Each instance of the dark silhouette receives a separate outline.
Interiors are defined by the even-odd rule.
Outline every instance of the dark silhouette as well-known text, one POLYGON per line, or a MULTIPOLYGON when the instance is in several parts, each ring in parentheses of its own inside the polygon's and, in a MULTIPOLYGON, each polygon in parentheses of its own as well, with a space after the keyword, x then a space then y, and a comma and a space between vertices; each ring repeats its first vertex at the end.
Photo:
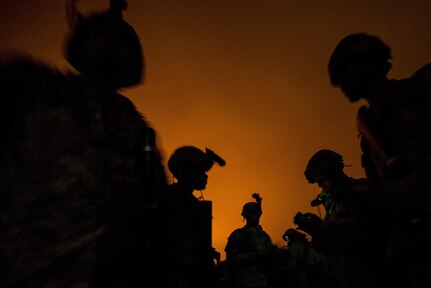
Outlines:
POLYGON ((312 237, 312 241, 311 241, 313 248, 322 253, 326 255, 330 253, 329 243, 326 243, 327 239, 325 236, 325 231, 322 230, 323 221, 320 217, 315 214, 308 212, 307 213, 297 212, 293 219, 293 224, 297 225, 297 229, 305 232, 312 237))
POLYGON ((330 150, 320 150, 309 160, 305 172, 306 179, 311 183, 317 183, 322 190, 318 195, 316 199, 311 202, 311 206, 314 207, 322 204, 325 210, 324 220, 330 219, 334 215, 340 212, 343 208, 341 204, 336 199, 336 195, 331 186, 332 179, 323 179, 329 177, 333 178, 340 177, 338 171, 344 170, 344 164, 342 158, 342 156, 335 152, 330 150), (331 172, 327 170, 333 170, 337 172, 331 172), (332 176, 332 174, 337 174, 337 176, 332 176))
POLYGON ((323 271, 328 264, 328 259, 314 249, 304 233, 302 233, 294 229, 290 228, 283 233, 283 240, 287 241, 288 258, 283 267, 285 280, 285 287, 298 288, 321 287, 321 279, 323 271))
POLYGON ((305 171, 305 177, 311 183, 315 183, 324 190, 327 196, 324 202, 326 212, 325 219, 319 223, 317 216, 312 217, 311 213, 303 217, 295 216, 294 222, 298 224, 298 228, 303 230, 313 236, 313 246, 319 251, 330 258, 331 271, 336 275, 342 287, 364 287, 373 283, 375 270, 374 266, 376 262, 381 260, 368 245, 372 243, 377 248, 379 244, 374 237, 374 231, 380 228, 378 219, 374 219, 374 208, 373 190, 367 179, 356 179, 345 175, 343 157, 339 154, 331 150, 324 149, 317 152, 310 158, 305 171), (368 263, 373 260, 372 264, 368 263))
POLYGON ((360 205, 359 200, 364 197, 370 195, 370 185, 368 179, 354 179, 346 175, 344 171, 345 164, 341 155, 331 150, 323 149, 315 153, 310 159, 307 164, 304 174, 309 183, 318 185, 322 190, 324 197, 320 197, 326 213, 324 217, 325 221, 330 221, 341 216, 341 215, 351 213, 348 211, 357 207, 348 207, 354 205, 360 205), (353 191, 345 191, 346 187, 353 191), (356 199, 356 202, 351 201, 351 199, 356 199))
POLYGON ((79 74, 69 73, 65 75, 52 68, 25 57, 10 59, 0 64, 0 82, 3 104, 0 109, 1 120, 0 203, 0 287, 155 287, 158 281, 148 263, 153 262, 148 251, 156 243, 150 235, 153 231, 148 217, 153 214, 159 187, 165 185, 165 179, 154 142, 154 131, 150 129, 131 101, 116 91, 121 88, 138 84, 142 76, 143 60, 140 43, 135 31, 120 17, 126 1, 111 1, 110 10, 85 18, 77 12, 74 5, 76 1, 69 1, 67 6, 71 33, 67 40, 66 58, 79 74))
POLYGON ((273 245, 269 236, 262 228, 259 224, 260 218, 262 214, 261 201, 260 195, 255 193, 251 196, 257 201, 244 204, 241 215, 246 219, 246 225, 232 232, 228 239, 228 242, 225 248, 229 277, 236 287, 269 287, 269 282, 272 255, 276 247, 273 245))
POLYGON ((395 287, 429 287, 427 273, 431 256, 429 228, 431 195, 428 185, 431 165, 430 156, 430 122, 431 64, 425 65, 411 77, 402 80, 388 79, 387 74, 391 67, 390 59, 392 58, 390 48, 378 37, 361 33, 349 35, 340 41, 331 56, 328 66, 331 82, 335 86, 339 86, 349 100, 355 102, 361 99, 366 100, 368 105, 361 107, 358 113, 358 129, 361 136, 361 147, 363 151, 363 165, 368 176, 379 189, 382 200, 381 213, 389 230, 389 242, 386 248, 385 264, 382 270, 386 273, 382 280, 385 285, 395 287))
POLYGON ((224 166, 226 162, 211 150, 207 148, 205 152, 193 146, 185 146, 177 149, 169 158, 168 167, 173 175, 178 181, 168 186, 162 195, 163 203, 163 228, 165 236, 163 242, 166 246, 165 253, 166 264, 168 268, 165 275, 166 287, 213 287, 218 284, 218 274, 216 265, 220 258, 220 254, 212 246, 212 201, 199 201, 192 193, 196 190, 205 190, 207 183, 207 173, 215 163, 224 166))

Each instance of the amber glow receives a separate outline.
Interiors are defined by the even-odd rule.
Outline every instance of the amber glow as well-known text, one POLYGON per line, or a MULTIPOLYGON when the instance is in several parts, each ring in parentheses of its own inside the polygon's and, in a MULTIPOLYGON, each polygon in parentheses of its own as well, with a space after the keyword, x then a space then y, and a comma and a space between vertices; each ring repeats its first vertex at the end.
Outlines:
MULTIPOLYGON (((303 175, 304 168, 309 157, 318 149, 330 148, 345 156, 345 163, 353 165, 345 171, 353 177, 363 177, 355 125, 355 115, 359 104, 351 105, 338 90, 330 86, 325 66, 332 50, 341 38, 350 33, 363 31, 379 36, 392 47, 394 68, 389 76, 397 78, 407 77, 422 65, 431 61, 429 32, 431 28, 431 2, 418 0, 351 1, 203 0, 140 0, 130 0, 125 19, 134 26, 141 39, 146 57, 147 75, 145 84, 122 92, 132 100, 158 132, 158 143, 165 159, 180 145, 194 145, 203 149, 208 146, 228 161, 225 168, 215 166, 209 173, 209 182, 204 194, 205 199, 213 201, 213 245, 222 253, 229 233, 244 224, 240 215, 243 204, 252 200, 251 193, 258 192, 263 198, 263 214, 261 223, 277 245, 284 245, 281 236, 286 229, 293 227, 292 218, 297 211, 318 212, 308 204, 316 195, 318 188, 307 183, 303 175)), ((0 5, 0 48, 23 50, 62 69, 67 69, 67 64, 62 58, 63 37, 67 29, 64 13, 64 0, 21 1, 2 1, 0 5)), ((94 11, 108 6, 109 0, 81 0, 79 7, 84 11, 94 11)))

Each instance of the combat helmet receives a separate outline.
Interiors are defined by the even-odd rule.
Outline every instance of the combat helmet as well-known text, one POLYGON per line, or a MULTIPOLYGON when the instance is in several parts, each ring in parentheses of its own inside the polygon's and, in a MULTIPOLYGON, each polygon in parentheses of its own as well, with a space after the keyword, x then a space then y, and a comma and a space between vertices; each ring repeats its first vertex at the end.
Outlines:
POLYGON ((343 158, 341 155, 331 150, 326 149, 322 149, 315 153, 308 162, 304 173, 307 180, 311 183, 316 183, 317 181, 316 179, 325 172, 332 170, 343 170, 344 167, 343 158))
POLYGON ((124 0, 110 0, 110 6, 107 11, 96 13, 87 17, 82 16, 77 10, 76 4, 79 0, 67 0, 66 5, 66 11, 70 34, 66 40, 65 55, 66 60, 86 79, 104 87, 109 86, 115 89, 131 86, 139 83, 143 77, 144 63, 141 44, 135 31, 127 22, 123 20, 122 11, 127 9, 127 2, 124 0))
POLYGON ((300 239, 306 239, 306 235, 305 234, 300 232, 295 229, 291 228, 288 228, 284 233, 282 237, 285 241, 288 241, 300 239))
POLYGON ((211 150, 206 148, 205 152, 196 147, 192 146, 184 146, 175 150, 171 156, 168 161, 168 168, 174 177, 178 179, 181 178, 182 172, 189 167, 192 167, 205 172, 209 171, 216 162, 220 166, 225 166, 226 163, 225 160, 211 150))
POLYGON ((245 218, 252 214, 256 214, 260 215, 262 214, 262 210, 261 205, 262 199, 257 192, 251 195, 255 200, 255 202, 249 202, 247 203, 243 206, 241 216, 243 216, 245 218))
POLYGON ((331 84, 334 86, 340 86, 340 77, 348 66, 354 61, 367 61, 381 64, 382 72, 386 74, 391 67, 391 64, 387 61, 392 58, 390 48, 381 40, 378 37, 369 35, 365 33, 358 33, 349 35, 342 39, 336 47, 331 56, 328 64, 328 68, 331 84))

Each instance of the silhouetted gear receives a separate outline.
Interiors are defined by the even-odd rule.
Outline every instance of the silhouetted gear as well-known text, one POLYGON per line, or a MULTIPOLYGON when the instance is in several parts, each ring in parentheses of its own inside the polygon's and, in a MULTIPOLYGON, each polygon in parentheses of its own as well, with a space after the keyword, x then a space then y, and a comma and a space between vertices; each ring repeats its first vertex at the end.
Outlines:
POLYGON ((141 44, 135 31, 127 22, 122 19, 121 10, 126 7, 117 1, 111 1, 111 7, 107 12, 98 13, 86 18, 77 13, 75 9, 69 9, 78 15, 68 15, 75 20, 69 20, 71 26, 71 34, 67 40, 66 45, 65 57, 72 66, 86 79, 98 85, 107 86, 114 88, 128 87, 139 83, 143 77, 144 63, 141 44))
POLYGON ((328 65, 329 74, 332 85, 336 86, 340 85, 340 77, 352 61, 366 61, 370 62, 381 63, 381 68, 387 70, 383 73, 386 73, 392 65, 387 61, 392 58, 390 48, 382 41, 377 37, 368 35, 365 33, 359 33, 353 34, 347 36, 341 40, 331 55, 328 65))
POLYGON ((316 183, 316 178, 323 174, 326 171, 330 169, 341 170, 344 168, 343 157, 339 154, 331 150, 326 149, 322 149, 317 152, 312 156, 307 165, 304 173, 307 180, 311 183, 316 183))

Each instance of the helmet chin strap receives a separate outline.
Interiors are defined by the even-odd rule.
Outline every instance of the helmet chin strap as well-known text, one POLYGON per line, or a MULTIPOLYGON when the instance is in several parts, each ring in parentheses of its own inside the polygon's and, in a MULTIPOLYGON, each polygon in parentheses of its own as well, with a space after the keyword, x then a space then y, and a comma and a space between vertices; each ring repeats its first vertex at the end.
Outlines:
POLYGON ((199 199, 204 200, 206 199, 204 199, 203 190, 199 190, 201 195, 199 198, 199 199))

